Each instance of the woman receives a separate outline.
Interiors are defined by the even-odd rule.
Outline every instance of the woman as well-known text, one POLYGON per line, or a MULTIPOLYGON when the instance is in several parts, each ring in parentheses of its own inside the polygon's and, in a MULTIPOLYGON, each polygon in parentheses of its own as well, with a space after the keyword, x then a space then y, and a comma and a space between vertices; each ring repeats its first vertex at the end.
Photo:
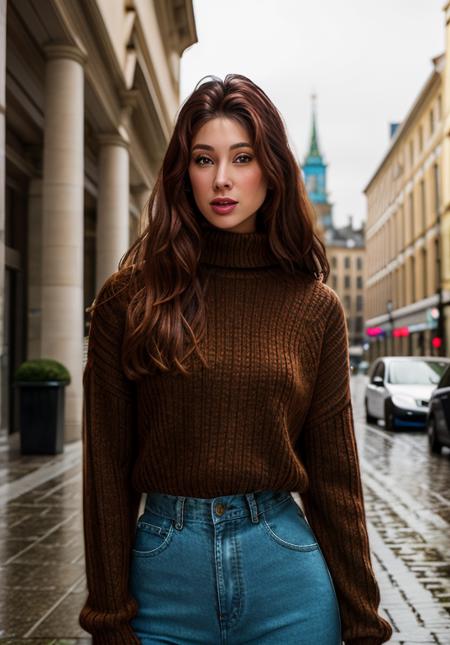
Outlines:
POLYGON ((147 210, 148 225, 101 288, 93 308, 87 362, 84 373, 83 486, 86 567, 89 595, 79 617, 81 626, 93 634, 94 643, 273 645, 378 645, 389 640, 393 628, 377 613, 380 597, 371 562, 350 394, 348 342, 345 315, 337 294, 325 284, 329 270, 324 247, 313 229, 313 212, 280 115, 265 93, 245 76, 234 74, 200 83, 181 107, 147 210), (140 495, 146 492, 145 508, 140 509, 140 495), (301 507, 289 491, 300 493, 301 507))

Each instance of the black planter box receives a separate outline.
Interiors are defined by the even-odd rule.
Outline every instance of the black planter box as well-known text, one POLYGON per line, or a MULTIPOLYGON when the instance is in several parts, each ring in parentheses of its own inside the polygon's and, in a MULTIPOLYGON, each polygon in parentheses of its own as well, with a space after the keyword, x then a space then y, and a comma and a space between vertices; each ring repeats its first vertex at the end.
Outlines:
POLYGON ((64 390, 66 383, 57 381, 49 381, 45 382, 16 382, 15 385, 19 391, 20 439, 21 454, 55 454, 62 453, 64 448, 64 408, 65 394, 64 390))

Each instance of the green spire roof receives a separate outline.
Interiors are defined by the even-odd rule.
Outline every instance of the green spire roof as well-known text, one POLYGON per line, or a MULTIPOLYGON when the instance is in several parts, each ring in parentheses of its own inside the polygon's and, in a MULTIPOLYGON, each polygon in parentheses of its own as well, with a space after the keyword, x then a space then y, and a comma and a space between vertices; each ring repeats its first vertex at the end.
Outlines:
POLYGON ((311 97, 312 101, 312 126, 310 147, 308 153, 308 157, 322 157, 319 149, 317 132, 316 119, 316 95, 313 93, 311 97))

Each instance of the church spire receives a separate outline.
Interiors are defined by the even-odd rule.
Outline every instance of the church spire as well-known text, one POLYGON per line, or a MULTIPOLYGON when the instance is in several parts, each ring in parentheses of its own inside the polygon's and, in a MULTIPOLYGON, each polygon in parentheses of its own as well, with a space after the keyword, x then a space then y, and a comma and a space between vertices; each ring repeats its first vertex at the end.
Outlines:
MULTIPOLYGON (((329 208, 326 184, 327 165, 324 160, 319 147, 317 127, 317 118, 316 95, 314 92, 311 96, 312 104, 312 122, 310 143, 308 152, 303 165, 303 169, 308 196, 314 204, 320 204, 329 208)), ((328 221, 331 210, 327 210, 327 216, 322 216, 326 228, 328 221)))
POLYGON ((317 130, 316 119, 316 100, 317 98, 315 93, 311 94, 312 108, 312 124, 311 135, 310 148, 308 153, 308 157, 321 157, 318 142, 317 130))

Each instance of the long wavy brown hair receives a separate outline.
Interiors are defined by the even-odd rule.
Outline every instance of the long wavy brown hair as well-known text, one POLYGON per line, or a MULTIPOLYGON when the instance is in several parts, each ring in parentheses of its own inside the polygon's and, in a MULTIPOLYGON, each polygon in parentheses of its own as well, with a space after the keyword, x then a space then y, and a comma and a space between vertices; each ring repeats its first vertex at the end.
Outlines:
POLYGON ((135 285, 139 274, 139 288, 135 288, 128 304, 122 355, 122 363, 126 377, 136 380, 156 370, 189 374, 185 362, 194 350, 203 364, 207 365, 198 345, 205 332, 206 322, 204 293, 205 281, 199 260, 202 246, 202 230, 207 222, 198 208, 193 197, 188 171, 191 143, 198 130, 208 121, 217 117, 233 118, 246 129, 270 188, 256 218, 256 230, 268 234, 271 249, 284 269, 291 273, 301 271, 325 282, 328 278, 329 268, 325 248, 315 228, 315 213, 306 191, 299 166, 290 148, 283 120, 276 107, 260 87, 243 75, 229 74, 222 80, 212 75, 201 79, 192 93, 180 107, 169 144, 145 211, 145 229, 118 262, 118 277, 126 275, 126 286, 135 285))

